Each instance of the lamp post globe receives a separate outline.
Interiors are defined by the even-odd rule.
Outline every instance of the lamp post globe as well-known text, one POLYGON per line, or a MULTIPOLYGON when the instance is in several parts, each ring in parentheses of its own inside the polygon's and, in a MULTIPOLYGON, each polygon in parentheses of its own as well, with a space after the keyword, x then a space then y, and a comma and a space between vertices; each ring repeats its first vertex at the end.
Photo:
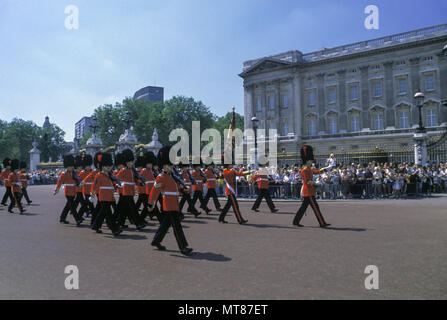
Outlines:
POLYGON ((257 169, 258 162, 257 157, 257 132, 259 120, 257 117, 252 117, 251 119, 254 132, 255 145, 254 156, 254 164, 257 169))
POLYGON ((425 96, 422 92, 417 92, 414 96, 415 101, 416 99, 416 104, 418 108, 419 116, 419 126, 417 130, 419 132, 424 132, 424 129, 422 121, 422 109, 425 96))

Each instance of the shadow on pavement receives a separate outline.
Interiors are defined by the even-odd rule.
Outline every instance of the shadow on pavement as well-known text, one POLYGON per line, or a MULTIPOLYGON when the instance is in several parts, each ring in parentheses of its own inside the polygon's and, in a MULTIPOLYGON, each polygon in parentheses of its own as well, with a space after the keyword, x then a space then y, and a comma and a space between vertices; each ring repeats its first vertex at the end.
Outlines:
MULTIPOLYGON (((217 262, 227 262, 232 260, 232 259, 221 254, 217 254, 209 252, 201 253, 203 252, 194 252, 189 256, 180 255, 176 254, 172 254, 171 256, 181 258, 195 260, 205 260, 217 262)), ((165 251, 170 252, 174 252, 178 253, 178 251, 168 250, 165 251)))
POLYGON ((352 228, 348 227, 346 228, 328 227, 324 228, 316 227, 306 227, 305 225, 305 228, 318 229, 324 229, 338 231, 345 231, 362 232, 366 231, 369 229, 359 228, 352 228))
POLYGON ((111 235, 106 235, 105 238, 116 239, 118 240, 121 239, 140 240, 145 240, 149 239, 145 236, 141 235, 135 235, 122 233, 116 237, 111 235))
POLYGON ((247 226, 259 228, 270 228, 287 229, 295 229, 294 227, 290 227, 277 225, 265 224, 254 224, 246 223, 243 225, 247 226))

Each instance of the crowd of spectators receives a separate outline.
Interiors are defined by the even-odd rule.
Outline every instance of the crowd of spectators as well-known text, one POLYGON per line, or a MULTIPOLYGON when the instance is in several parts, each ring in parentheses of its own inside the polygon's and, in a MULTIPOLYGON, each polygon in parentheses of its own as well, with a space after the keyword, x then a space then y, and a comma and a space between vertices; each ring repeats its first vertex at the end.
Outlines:
MULTIPOLYGON (((326 164, 326 169, 314 176, 317 199, 388 199, 414 197, 428 197, 435 193, 447 193, 447 163, 435 164, 428 164, 424 166, 407 163, 379 163, 373 162, 365 164, 354 163, 346 164, 336 164, 335 158, 329 158, 326 164)), ((281 199, 301 199, 300 193, 302 184, 300 172, 302 168, 300 165, 289 166, 276 168, 269 167, 270 179, 269 187, 272 198, 281 199)), ((252 170, 246 177, 237 177, 237 191, 239 197, 250 198, 256 197, 257 191, 257 183, 251 183, 251 179, 254 173, 252 170)), ((218 181, 218 194, 223 195, 225 184, 221 177, 218 181)), ((243 170, 250 170, 245 167, 239 167, 243 170)))
MULTIPOLYGON (((63 170, 38 170, 34 171, 28 171, 28 175, 30 176, 31 180, 27 181, 29 185, 45 185, 56 184, 60 174, 63 170)), ((3 181, 1 181, 0 184, 3 184, 3 181)))

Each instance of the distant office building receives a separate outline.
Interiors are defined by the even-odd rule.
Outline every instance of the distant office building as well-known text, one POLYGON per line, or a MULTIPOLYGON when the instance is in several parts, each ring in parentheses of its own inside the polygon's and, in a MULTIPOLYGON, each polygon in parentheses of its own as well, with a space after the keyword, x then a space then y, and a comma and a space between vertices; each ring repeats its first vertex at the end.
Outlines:
POLYGON ((164 100, 164 88, 162 87, 148 86, 137 91, 134 95, 134 99, 138 100, 139 99, 146 99, 152 102, 163 102, 164 100))
POLYGON ((87 131, 91 130, 90 126, 95 124, 94 120, 91 118, 93 117, 84 117, 78 121, 75 125, 75 140, 81 140, 84 135, 87 131))

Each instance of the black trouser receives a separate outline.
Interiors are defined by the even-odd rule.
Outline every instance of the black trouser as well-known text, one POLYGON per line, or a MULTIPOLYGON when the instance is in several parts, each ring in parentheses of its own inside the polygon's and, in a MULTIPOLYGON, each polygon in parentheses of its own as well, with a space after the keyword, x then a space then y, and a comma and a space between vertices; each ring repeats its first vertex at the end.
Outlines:
POLYGON ((127 218, 129 218, 129 221, 137 226, 141 225, 143 221, 142 220, 137 211, 133 196, 123 196, 122 194, 121 199, 121 205, 118 211, 117 221, 120 226, 126 225, 125 224, 126 217, 127 218))
POLYGON ((257 198, 254 204, 253 205, 252 210, 254 210, 258 209, 264 197, 271 211, 275 210, 275 207, 272 200, 268 189, 259 189, 259 193, 257 198))
POLYGON ((143 205, 143 209, 141 215, 142 218, 145 218, 148 214, 148 199, 149 195, 147 194, 139 194, 138 197, 136 204, 136 206, 137 212, 138 212, 141 206, 142 203, 143 205))
POLYGON ((75 202, 75 209, 77 210, 79 204, 81 204, 81 207, 84 200, 84 198, 82 192, 78 192, 76 193, 75 202))
POLYGON ((309 205, 311 206, 320 225, 321 226, 325 225, 326 223, 322 215, 319 207, 317 202, 316 201, 314 196, 310 197, 303 197, 303 201, 301 206, 298 211, 293 221, 294 224, 299 224, 306 210, 309 205))
POLYGON ((215 188, 211 188, 207 190, 207 193, 204 200, 205 206, 206 208, 208 205, 208 201, 209 203, 210 198, 213 198, 213 200, 216 210, 219 210, 221 207, 220 203, 219 203, 217 194, 215 188))
POLYGON ((21 204, 22 193, 18 192, 13 192, 12 195, 13 195, 13 199, 10 204, 8 208, 9 212, 10 211, 14 208, 15 204, 18 208, 21 213, 23 210, 23 208, 21 204))
POLYGON ((232 207, 238 222, 239 223, 241 224, 243 222, 243 218, 242 218, 237 200, 234 194, 229 194, 231 195, 227 196, 227 201, 224 207, 221 212, 220 216, 219 217, 219 221, 223 221, 230 207, 232 207))
POLYGON ((163 219, 159 228, 156 233, 152 242, 154 244, 160 244, 163 240, 170 226, 172 225, 175 237, 180 250, 187 248, 188 244, 183 231, 180 221, 180 217, 179 212, 173 211, 163 212, 163 219))
POLYGON ((204 201, 203 195, 203 191, 194 191, 193 197, 192 200, 192 205, 194 208, 197 201, 198 199, 200 202, 200 208, 204 209, 204 210, 208 209, 207 206, 207 205, 204 201))
POLYGON ((65 221, 69 212, 72 214, 76 222, 77 222, 81 219, 80 218, 77 213, 75 207, 75 197, 73 196, 66 196, 67 201, 65 206, 62 212, 60 217, 60 221, 65 221))
POLYGON ((179 212, 181 215, 183 207, 186 201, 188 204, 189 210, 191 214, 197 215, 198 213, 197 209, 194 206, 192 202, 192 200, 189 193, 183 193, 182 197, 179 204, 179 212))
POLYGON ((93 213, 95 209, 93 204, 89 199, 90 196, 88 195, 83 195, 83 199, 82 200, 80 209, 78 213, 80 217, 82 217, 84 213, 93 214, 93 213))
POLYGON ((101 210, 101 202, 97 201, 96 208, 95 206, 93 211, 92 211, 90 224, 92 227, 98 215, 100 210, 101 210))
POLYGON ((1 203, 4 205, 6 205, 7 199, 9 198, 11 203, 14 203, 14 199, 11 189, 11 187, 5 186, 6 190, 1 203))
POLYGON ((92 229, 97 230, 101 228, 105 218, 107 225, 112 232, 115 233, 119 228, 114 217, 112 213, 111 207, 114 202, 109 202, 101 201, 100 204, 100 209, 96 218, 92 226, 92 229))
POLYGON ((23 187, 22 188, 22 192, 23 196, 29 205, 31 202, 31 201, 29 197, 27 192, 27 188, 23 187))

